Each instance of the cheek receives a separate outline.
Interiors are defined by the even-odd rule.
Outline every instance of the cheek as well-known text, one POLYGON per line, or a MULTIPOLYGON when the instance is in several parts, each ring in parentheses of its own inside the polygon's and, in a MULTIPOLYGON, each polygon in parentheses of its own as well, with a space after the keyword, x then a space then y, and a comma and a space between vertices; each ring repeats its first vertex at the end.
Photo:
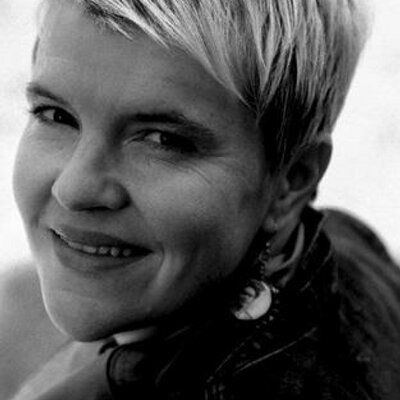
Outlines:
POLYGON ((36 252, 43 252, 38 247, 41 241, 39 228, 39 220, 50 200, 52 187, 56 175, 58 162, 57 157, 50 156, 51 152, 47 151, 44 145, 33 136, 25 133, 20 143, 15 162, 14 169, 13 182, 14 196, 24 224, 31 247, 36 257, 40 255, 36 252))
POLYGON ((227 174, 224 170, 216 169, 214 173, 202 174, 179 174, 172 180, 170 176, 167 184, 158 179, 155 184, 145 190, 147 200, 141 208, 146 214, 145 219, 149 221, 160 242, 164 244, 166 252, 177 256, 189 258, 197 257, 194 264, 201 259, 202 263, 206 265, 213 264, 210 270, 221 274, 221 267, 230 269, 239 262, 250 243, 261 222, 261 218, 264 208, 264 203, 260 196, 258 187, 250 186, 244 180, 240 179, 234 174, 227 174), (206 176, 213 179, 203 179, 206 176))
POLYGON ((33 150, 26 132, 19 145, 14 168, 13 185, 15 198, 25 223, 34 215, 39 207, 41 197, 40 193, 42 169, 40 165, 41 160, 33 150))

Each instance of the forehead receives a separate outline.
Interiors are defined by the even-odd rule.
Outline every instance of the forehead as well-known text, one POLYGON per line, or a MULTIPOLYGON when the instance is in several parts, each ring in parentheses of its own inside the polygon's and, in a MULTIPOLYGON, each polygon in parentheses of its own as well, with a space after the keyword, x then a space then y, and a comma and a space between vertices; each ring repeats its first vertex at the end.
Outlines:
POLYGON ((143 100, 147 94, 152 95, 155 90, 159 92, 158 100, 162 99, 161 93, 165 96, 167 101, 172 101, 178 97, 188 104, 217 101, 212 105, 218 110, 222 108, 238 107, 238 101, 212 78, 198 63, 179 49, 163 47, 138 30, 131 41, 119 34, 106 30, 101 30, 83 14, 78 6, 61 2, 49 10, 43 22, 40 37, 40 42, 33 71, 35 79, 44 79, 55 86, 75 84, 80 90, 85 88, 90 92, 107 94, 110 98, 114 96, 120 98, 122 93, 135 98, 139 91, 143 100))

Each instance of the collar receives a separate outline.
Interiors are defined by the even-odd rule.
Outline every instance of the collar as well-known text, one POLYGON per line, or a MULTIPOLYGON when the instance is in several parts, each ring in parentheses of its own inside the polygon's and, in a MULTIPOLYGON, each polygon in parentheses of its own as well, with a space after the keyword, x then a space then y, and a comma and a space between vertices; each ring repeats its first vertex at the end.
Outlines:
POLYGON ((288 283, 293 276, 296 268, 300 261, 304 249, 305 233, 304 223, 300 223, 295 233, 294 241, 294 245, 290 246, 288 255, 284 252, 272 258, 268 263, 268 269, 266 272, 266 276, 277 288, 282 289, 288 283))

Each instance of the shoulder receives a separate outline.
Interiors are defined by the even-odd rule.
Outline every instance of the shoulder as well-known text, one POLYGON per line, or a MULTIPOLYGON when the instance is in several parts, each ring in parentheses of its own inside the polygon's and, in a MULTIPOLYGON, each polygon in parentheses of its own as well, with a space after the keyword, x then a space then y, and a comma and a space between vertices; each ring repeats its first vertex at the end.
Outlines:
POLYGON ((324 227, 334 247, 338 250, 355 252, 361 250, 366 253, 371 257, 378 258, 383 261, 393 264, 393 261, 381 240, 371 227, 362 222, 359 218, 346 211, 335 209, 325 209, 322 211, 325 218, 325 222, 324 227))
POLYGON ((36 369, 51 357, 68 339, 53 326, 46 313, 41 297, 38 278, 32 265, 25 264, 8 267, 0 273, 0 398, 6 398, 13 393, 25 379, 36 369))
POLYGON ((369 381, 375 385, 382 394, 382 398, 392 399, 400 389, 400 268, 390 256, 381 241, 372 229, 353 216, 336 210, 326 210, 325 230, 331 242, 337 267, 337 288, 339 299, 339 307, 340 327, 350 354, 363 366, 369 381))
POLYGON ((357 296, 357 302, 370 301, 368 312, 372 313, 375 309, 379 309, 380 318, 384 318, 390 309, 400 318, 400 268, 391 257, 380 239, 372 229, 350 214, 334 210, 325 211, 326 218, 324 228, 332 246, 337 267, 339 284, 351 295, 357 296))

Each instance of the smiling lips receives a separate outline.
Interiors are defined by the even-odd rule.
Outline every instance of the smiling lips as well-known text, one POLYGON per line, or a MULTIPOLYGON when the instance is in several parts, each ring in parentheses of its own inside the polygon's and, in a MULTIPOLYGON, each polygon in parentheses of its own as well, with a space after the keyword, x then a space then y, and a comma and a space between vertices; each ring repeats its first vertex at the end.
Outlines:
POLYGON ((65 244, 72 249, 86 254, 96 256, 120 258, 139 257, 144 256, 150 253, 149 250, 139 246, 129 244, 117 238, 101 233, 77 230, 69 227, 64 227, 60 229, 53 230, 54 234, 65 244))

